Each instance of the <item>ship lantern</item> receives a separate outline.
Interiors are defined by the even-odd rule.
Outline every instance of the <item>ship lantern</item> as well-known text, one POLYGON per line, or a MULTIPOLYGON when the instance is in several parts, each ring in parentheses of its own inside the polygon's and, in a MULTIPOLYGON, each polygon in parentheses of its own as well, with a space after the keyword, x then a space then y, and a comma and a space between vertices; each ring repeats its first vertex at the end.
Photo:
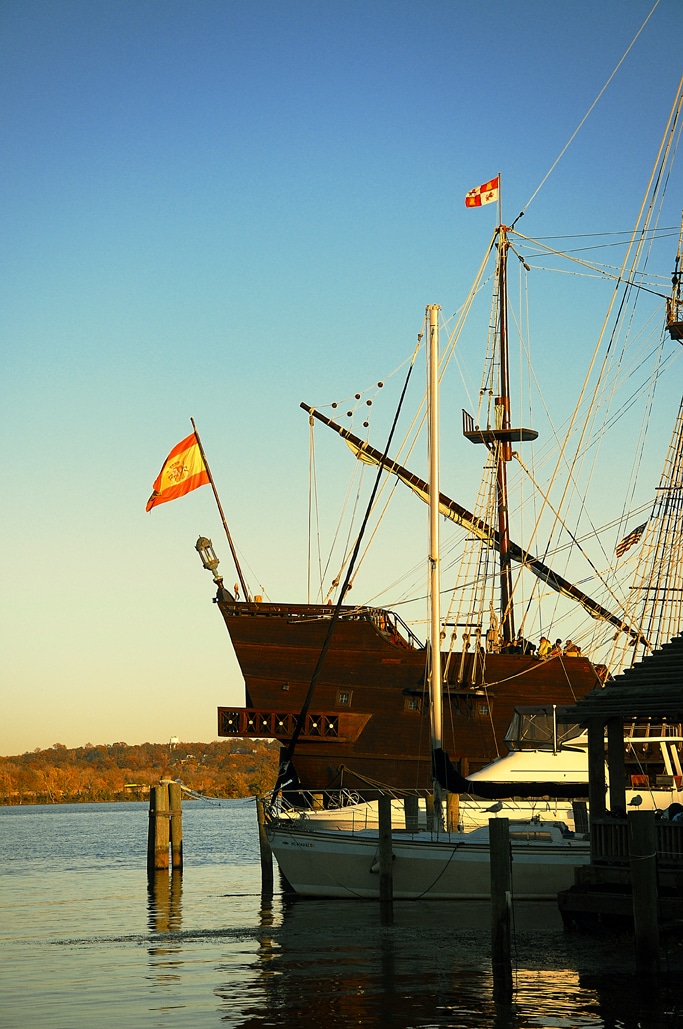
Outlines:
POLYGON ((217 575, 217 569, 219 562, 210 539, 203 537, 199 537, 196 543, 195 547, 201 559, 203 567, 212 573, 214 581, 218 584, 222 583, 222 577, 217 575))

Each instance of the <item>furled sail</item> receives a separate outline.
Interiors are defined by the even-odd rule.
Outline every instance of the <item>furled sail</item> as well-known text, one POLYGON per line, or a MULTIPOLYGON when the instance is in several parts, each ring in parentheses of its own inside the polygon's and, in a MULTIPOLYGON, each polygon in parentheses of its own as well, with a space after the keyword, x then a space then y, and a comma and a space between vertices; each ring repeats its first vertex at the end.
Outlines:
MULTIPOLYGON (((626 633, 646 646, 650 646, 638 630, 628 625, 623 618, 611 612, 516 543, 509 541, 509 555, 511 559, 527 568, 554 590, 580 604, 593 618, 611 623, 620 631, 626 633)), ((497 549, 499 545, 498 532, 490 525, 444 494, 440 492, 439 507, 444 517, 448 518, 465 528, 491 548, 497 549)), ((366 463, 377 465, 384 459, 382 454, 346 429, 313 408, 302 402, 300 406, 312 416, 338 433, 358 458, 366 463)), ((383 461, 383 468, 395 475, 412 489, 423 501, 428 502, 429 484, 393 460, 387 459, 383 461)))

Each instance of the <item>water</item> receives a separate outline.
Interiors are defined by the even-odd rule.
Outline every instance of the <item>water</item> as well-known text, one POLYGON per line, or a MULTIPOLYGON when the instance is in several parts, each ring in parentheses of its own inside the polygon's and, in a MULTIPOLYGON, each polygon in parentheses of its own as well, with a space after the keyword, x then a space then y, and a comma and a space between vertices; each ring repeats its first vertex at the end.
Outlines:
POLYGON ((393 924, 384 926, 374 902, 291 900, 278 888, 270 906, 263 907, 254 802, 236 801, 219 806, 184 802, 185 869, 182 875, 162 873, 148 886, 146 872, 147 805, 137 803, 0 808, 0 1028, 5 1029, 120 1029, 232 1027, 290 1029, 345 1029, 360 1026, 376 1029, 445 1029, 674 1029, 683 1024, 683 1007, 682 944, 669 942, 669 970, 655 994, 634 975, 633 941, 627 936, 592 938, 564 931, 553 904, 516 909, 513 1004, 494 1003, 486 905, 396 903, 393 924))

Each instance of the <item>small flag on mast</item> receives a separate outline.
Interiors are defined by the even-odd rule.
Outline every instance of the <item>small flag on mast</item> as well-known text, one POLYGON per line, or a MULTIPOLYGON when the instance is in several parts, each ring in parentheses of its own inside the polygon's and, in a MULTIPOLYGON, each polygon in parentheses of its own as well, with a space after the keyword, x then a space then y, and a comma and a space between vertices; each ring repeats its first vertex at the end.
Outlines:
POLYGON ((146 505, 146 511, 150 511, 155 506, 175 499, 188 493, 210 481, 197 436, 194 432, 174 447, 168 456, 153 486, 153 492, 146 505))
POLYGON ((499 200, 500 175, 495 178, 468 192, 465 198, 465 205, 468 207, 477 207, 499 200))
POLYGON ((639 541, 646 527, 647 522, 637 527, 624 537, 619 543, 616 548, 616 555, 618 559, 639 541))

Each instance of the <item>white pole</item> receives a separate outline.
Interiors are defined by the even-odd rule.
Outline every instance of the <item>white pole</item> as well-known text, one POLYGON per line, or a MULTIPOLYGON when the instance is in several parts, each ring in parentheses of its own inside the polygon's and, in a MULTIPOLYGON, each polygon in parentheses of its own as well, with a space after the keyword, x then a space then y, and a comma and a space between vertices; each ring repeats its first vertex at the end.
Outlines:
POLYGON ((430 587, 430 687, 432 743, 433 749, 442 749, 442 692, 440 594, 440 577, 439 498, 440 494, 439 471, 439 337, 438 316, 441 305, 429 305, 426 312, 428 319, 428 370, 429 428, 430 535, 429 548, 430 587))

